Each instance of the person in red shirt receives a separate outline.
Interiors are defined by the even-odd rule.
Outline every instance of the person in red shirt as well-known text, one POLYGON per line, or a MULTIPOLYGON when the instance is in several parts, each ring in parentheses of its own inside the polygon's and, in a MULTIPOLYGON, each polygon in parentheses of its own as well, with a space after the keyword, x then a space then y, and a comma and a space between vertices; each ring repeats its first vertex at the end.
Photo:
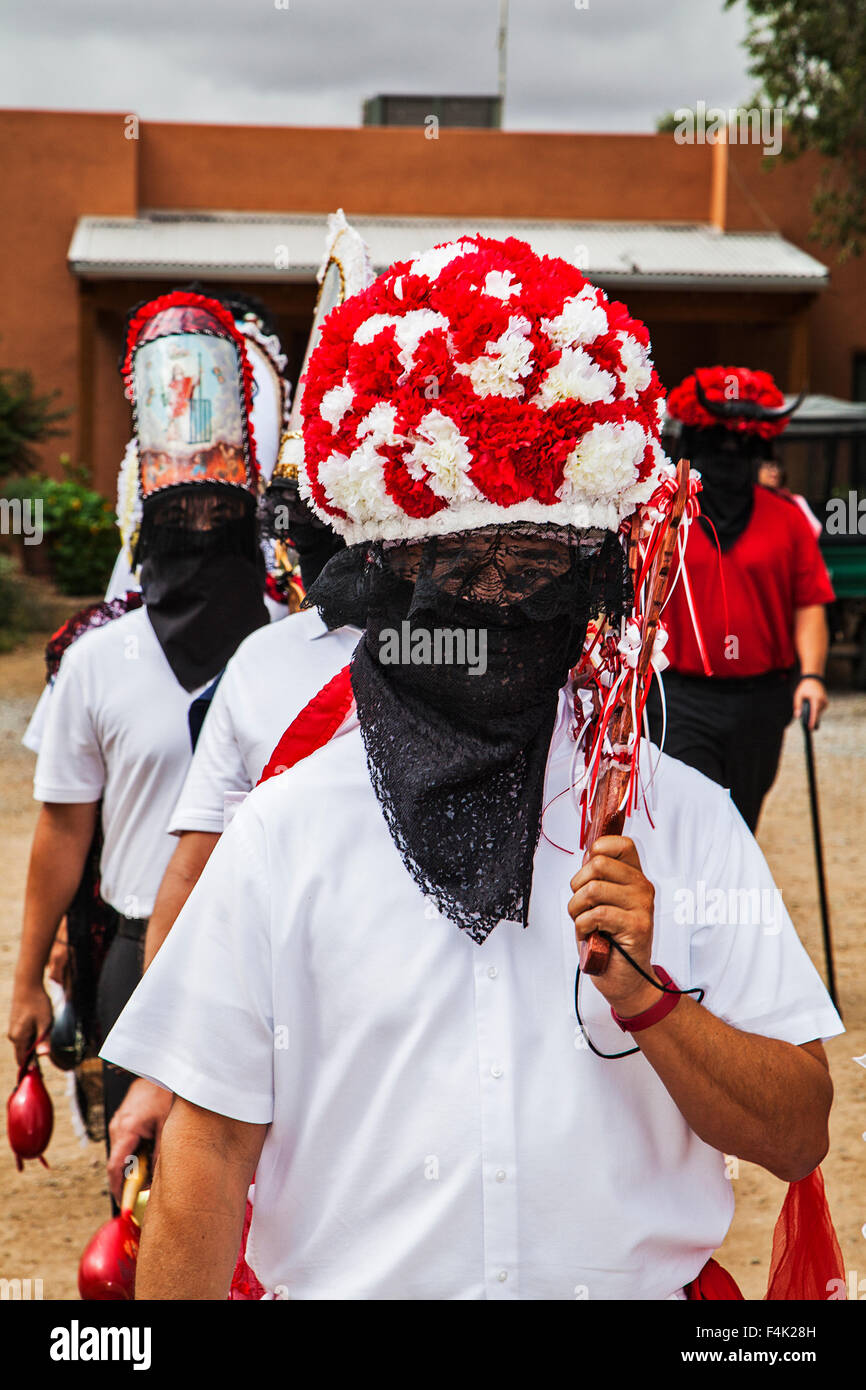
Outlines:
MULTIPOLYGON (((665 750, 727 788, 751 830, 755 830, 764 798, 775 779, 785 728, 809 700, 810 727, 816 728, 827 702, 823 678, 829 638, 825 607, 835 596, 813 532, 793 497, 756 484, 757 468, 769 441, 783 431, 791 412, 769 373, 717 366, 691 375, 669 395, 668 414, 682 423, 679 451, 702 476, 701 518, 691 530, 686 558, 687 584, 681 577, 665 609, 670 666, 664 677, 666 713, 665 750)), ((656 743, 662 738, 662 706, 655 688, 648 704, 651 734, 656 743)))

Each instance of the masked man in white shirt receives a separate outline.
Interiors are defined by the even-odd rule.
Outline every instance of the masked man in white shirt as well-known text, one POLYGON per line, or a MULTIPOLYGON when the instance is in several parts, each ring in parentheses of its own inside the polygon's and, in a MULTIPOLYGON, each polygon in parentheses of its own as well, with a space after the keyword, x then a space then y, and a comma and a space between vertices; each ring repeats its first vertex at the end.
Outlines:
MULTIPOLYGON (((34 782, 35 797, 44 803, 34 836, 10 1026, 19 1061, 51 1023, 51 1007, 42 985, 42 973, 54 934, 78 887, 99 817, 103 839, 99 868, 101 897, 117 917, 113 940, 101 939, 95 1018, 83 1020, 88 1038, 105 1036, 140 978, 144 933, 160 881, 174 845, 166 826, 191 761, 190 703, 216 677, 242 638, 267 622, 256 517, 258 477, 253 440, 248 425, 252 396, 252 374, 243 339, 224 305, 195 293, 176 292, 136 308, 129 323, 123 380, 135 414, 142 510, 138 547, 143 605, 84 635, 65 651, 50 699, 34 782)), ((107 1122, 132 1078, 109 1065, 104 1074, 107 1122)), ((73 944, 92 965, 95 946, 83 914, 83 939, 73 944)))
POLYGON ((780 903, 772 920, 711 925, 682 909, 707 887, 773 891, 762 855, 726 794, 693 771, 663 757, 654 779, 653 823, 640 811, 582 861, 574 788, 574 703, 567 679, 582 650, 587 619, 603 609, 614 620, 628 606, 620 523, 655 494, 671 470, 658 445, 660 388, 647 355, 647 331, 564 262, 536 256, 526 244, 469 237, 397 265, 330 315, 306 373, 303 487, 317 512, 344 535, 350 548, 324 570, 312 596, 331 623, 362 601, 368 618, 345 685, 353 700, 335 737, 333 687, 282 739, 309 753, 258 788, 238 811, 153 965, 105 1045, 106 1057, 175 1091, 142 1236, 138 1298, 225 1299, 242 1231, 247 1188, 255 1172, 256 1196, 246 1258, 270 1296, 306 1299, 659 1299, 683 1297, 725 1235, 734 1205, 723 1152, 754 1160, 790 1181, 805 1178, 825 1155, 831 1086, 820 1040, 841 1025, 780 903), (606 973, 582 984, 581 1029, 575 1018, 576 943, 602 927, 618 947, 606 973), (630 1027, 637 1046, 615 1063, 598 1057, 622 1051, 630 1027), (678 991, 704 990, 704 1005, 678 991))
MULTIPOLYGON (((228 664, 207 712, 189 769, 168 827, 178 841, 163 878, 147 928, 144 962, 147 967, 164 940, 202 872, 224 828, 226 812, 256 785, 270 756, 286 726, 350 659, 361 634, 359 627, 347 622, 331 630, 313 607, 256 632, 244 640, 228 664)), ((280 545, 289 539, 298 556, 304 586, 311 587, 327 560, 345 548, 342 539, 297 496, 297 441, 287 440, 281 454, 281 462, 266 495, 264 531, 280 545)), ((146 1080, 136 1080, 111 1123, 108 1175, 115 1196, 119 1196, 126 1161, 142 1140, 157 1139, 171 1104, 171 1094, 146 1080)))
MULTIPOLYGON (((252 404, 250 417, 261 493, 271 479, 277 461, 283 428, 287 421, 291 397, 291 387, 286 375, 287 359, 265 306, 253 297, 234 291, 217 295, 194 283, 185 289, 217 300, 230 310, 244 346, 252 372, 252 404)), ((106 602, 123 601, 140 590, 139 574, 134 558, 141 521, 142 506, 137 438, 133 435, 127 444, 118 474, 116 512, 121 545, 106 591, 106 602)), ((288 611, 285 594, 272 595, 275 584, 272 540, 263 537, 263 552, 265 560, 265 605, 272 622, 285 617, 288 611)), ((37 754, 40 749, 52 686, 48 685, 42 693, 22 739, 23 745, 37 754)))

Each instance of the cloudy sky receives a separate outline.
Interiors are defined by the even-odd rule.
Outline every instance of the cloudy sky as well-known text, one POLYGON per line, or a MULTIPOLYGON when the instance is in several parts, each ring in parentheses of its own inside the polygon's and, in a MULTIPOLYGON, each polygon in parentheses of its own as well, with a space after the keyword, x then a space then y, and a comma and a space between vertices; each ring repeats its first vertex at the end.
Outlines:
MULTIPOLYGON (((357 125, 364 97, 383 92, 434 94, 496 92, 499 0, 137 0, 4 0, 0 15, 0 104, 9 107, 135 112, 145 119, 238 123, 357 125)), ((510 0, 506 126, 513 129, 652 130, 659 113, 703 99, 710 105, 735 106, 753 92, 741 43, 745 27, 744 5, 724 12, 722 0, 510 0)))

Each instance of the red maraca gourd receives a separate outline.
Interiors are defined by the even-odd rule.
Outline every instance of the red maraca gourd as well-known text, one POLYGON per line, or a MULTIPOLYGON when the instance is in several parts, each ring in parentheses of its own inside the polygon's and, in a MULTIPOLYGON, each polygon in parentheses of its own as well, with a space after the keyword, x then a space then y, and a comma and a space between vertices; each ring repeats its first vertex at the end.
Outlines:
POLYGON ((140 1236, 140 1231, 129 1212, 123 1212, 99 1228, 86 1247, 79 1264, 78 1285, 81 1298, 86 1301, 130 1301, 134 1299, 135 1272, 140 1236))
POLYGON ((142 1157, 136 1159, 133 1173, 127 1177, 123 1190, 120 1215, 103 1224, 92 1237, 81 1258, 78 1276, 79 1293, 84 1301, 132 1301, 134 1297, 135 1274, 141 1230, 131 1214, 147 1175, 147 1160, 142 1157))
POLYGON ((43 1081, 39 1065, 35 1055, 31 1055, 20 1069, 16 1086, 9 1098, 7 1105, 7 1132, 19 1172, 23 1169, 23 1160, 38 1158, 44 1166, 48 1166, 43 1154, 50 1140, 53 1129, 53 1108, 51 1100, 43 1081))

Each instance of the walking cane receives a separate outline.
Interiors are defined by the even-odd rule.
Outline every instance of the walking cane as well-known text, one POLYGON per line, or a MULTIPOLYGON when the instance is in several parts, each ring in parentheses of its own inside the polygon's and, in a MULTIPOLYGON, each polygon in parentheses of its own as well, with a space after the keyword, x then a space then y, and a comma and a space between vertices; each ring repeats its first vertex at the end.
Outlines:
POLYGON ((825 955, 828 991, 834 1005, 841 1016, 836 990, 822 844, 813 748, 810 725, 810 702, 804 698, 801 709, 801 721, 804 733, 807 770, 812 824, 825 955))

